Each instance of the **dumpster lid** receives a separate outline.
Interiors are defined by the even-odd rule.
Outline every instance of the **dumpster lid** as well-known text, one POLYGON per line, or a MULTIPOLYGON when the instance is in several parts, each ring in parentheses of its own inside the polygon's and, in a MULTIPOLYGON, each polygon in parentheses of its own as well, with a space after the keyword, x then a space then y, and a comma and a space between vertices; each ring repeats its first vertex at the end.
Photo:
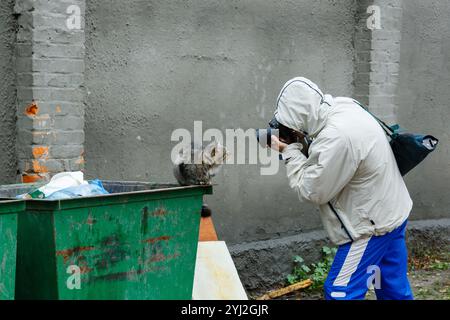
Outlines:
POLYGON ((208 194, 212 194, 213 190, 213 185, 203 185, 181 186, 173 184, 165 183, 127 182, 117 181, 102 181, 104 187, 110 194, 90 196, 91 197, 79 197, 68 199, 53 200, 39 199, 33 199, 27 200, 27 207, 34 210, 57 210, 84 207, 100 206, 135 202, 153 200, 172 198, 180 198, 188 196, 195 196, 208 194))
MULTIPOLYGON (((98 195, 87 197, 77 197, 69 199, 50 200, 46 199, 35 199, 25 200, 28 208, 36 210, 57 210, 65 208, 70 208, 94 206, 109 204, 163 199, 206 194, 212 194, 213 185, 203 185, 181 186, 177 184, 165 183, 156 183, 132 181, 116 181, 102 180, 103 187, 111 194, 103 195, 98 195)), ((12 200, 16 201, 15 196, 31 192, 44 184, 41 183, 37 184, 21 184, 0 186, 0 198, 11 201, 12 200)))

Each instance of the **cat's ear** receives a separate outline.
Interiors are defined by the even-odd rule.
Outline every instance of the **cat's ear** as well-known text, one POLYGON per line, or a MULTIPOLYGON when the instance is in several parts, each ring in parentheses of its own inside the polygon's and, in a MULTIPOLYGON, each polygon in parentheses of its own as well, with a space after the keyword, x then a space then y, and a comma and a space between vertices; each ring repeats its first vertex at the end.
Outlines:
POLYGON ((226 149, 219 143, 221 142, 214 141, 205 147, 203 154, 203 162, 210 165, 218 165, 223 164, 223 163, 226 158, 227 154, 226 149))

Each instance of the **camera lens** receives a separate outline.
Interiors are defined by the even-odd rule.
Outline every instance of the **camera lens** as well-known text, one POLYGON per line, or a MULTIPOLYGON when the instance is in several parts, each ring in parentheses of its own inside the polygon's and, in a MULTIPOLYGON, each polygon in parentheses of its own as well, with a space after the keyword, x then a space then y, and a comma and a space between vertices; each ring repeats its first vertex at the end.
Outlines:
POLYGON ((271 136, 274 135, 278 136, 278 131, 279 130, 268 127, 270 128, 264 129, 256 129, 256 134, 257 140, 262 147, 271 147, 271 136))

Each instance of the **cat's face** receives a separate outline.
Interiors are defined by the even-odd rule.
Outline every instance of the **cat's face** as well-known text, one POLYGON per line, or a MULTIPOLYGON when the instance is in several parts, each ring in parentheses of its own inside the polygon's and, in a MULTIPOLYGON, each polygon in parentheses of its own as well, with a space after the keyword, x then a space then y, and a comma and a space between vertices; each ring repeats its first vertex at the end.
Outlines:
POLYGON ((197 146, 193 145, 187 145, 181 149, 177 158, 174 164, 178 165, 182 163, 187 164, 193 164, 200 165, 213 168, 218 167, 224 163, 228 156, 227 149, 217 142, 212 142, 207 146, 203 149, 197 146))
POLYGON ((209 166, 213 167, 217 167, 223 164, 226 160, 228 156, 228 152, 227 152, 226 148, 219 143, 218 142, 214 142, 205 147, 205 148, 202 153, 202 163, 209 166))

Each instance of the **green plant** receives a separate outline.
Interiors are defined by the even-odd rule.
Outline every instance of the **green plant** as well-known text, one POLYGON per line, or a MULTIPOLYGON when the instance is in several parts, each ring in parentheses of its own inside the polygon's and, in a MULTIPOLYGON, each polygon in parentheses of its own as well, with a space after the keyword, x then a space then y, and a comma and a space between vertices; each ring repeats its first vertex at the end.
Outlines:
POLYGON ((303 258, 299 256, 294 256, 294 268, 292 273, 287 276, 287 283, 292 284, 309 279, 313 280, 313 285, 309 288, 314 289, 318 289, 323 287, 325 281, 337 250, 336 248, 322 247, 322 258, 319 262, 313 263, 309 265, 305 264, 303 258))
POLYGON ((435 260, 430 266, 430 269, 433 270, 442 270, 440 271, 449 270, 450 268, 450 262, 446 261, 435 260))
POLYGON ((409 257, 409 271, 424 270, 439 270, 444 271, 450 269, 450 254, 446 251, 424 251, 419 255, 414 255, 409 257))

